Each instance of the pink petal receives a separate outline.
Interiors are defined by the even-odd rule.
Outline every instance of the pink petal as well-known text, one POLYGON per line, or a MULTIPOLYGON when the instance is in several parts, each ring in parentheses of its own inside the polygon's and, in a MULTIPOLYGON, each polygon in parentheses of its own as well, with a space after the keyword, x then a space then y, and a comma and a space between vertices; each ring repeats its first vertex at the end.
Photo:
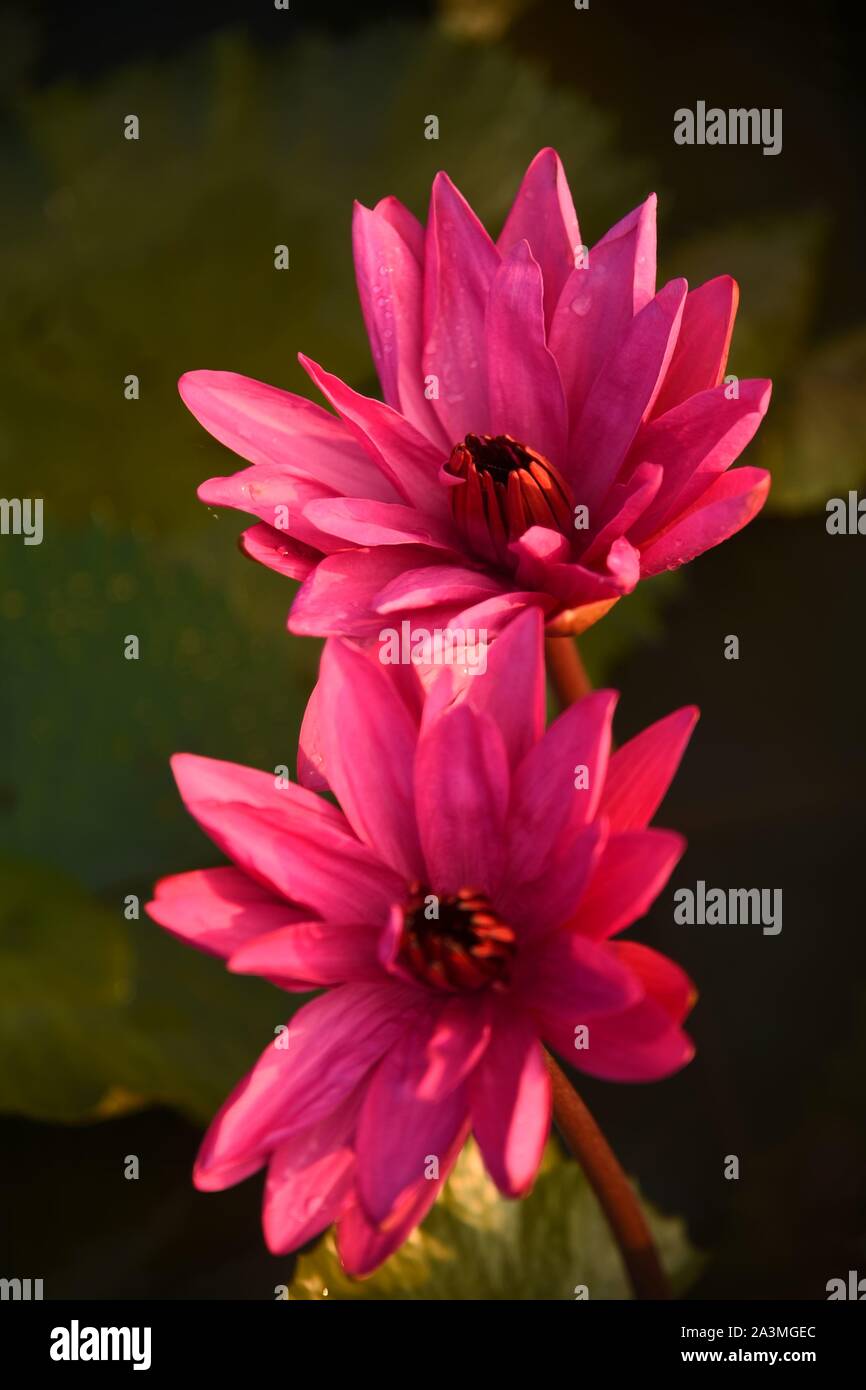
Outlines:
POLYGON ((574 267, 562 289, 551 322, 548 344, 558 364, 573 424, 577 420, 601 368, 623 340, 633 318, 655 295, 656 249, 656 199, 654 194, 612 229, 589 253, 588 263, 574 267))
POLYGON ((656 722, 615 751, 611 757, 599 812, 609 819, 611 830, 616 832, 644 828, 653 817, 674 776, 699 715, 696 706, 687 706, 656 722))
POLYGON ((588 1020, 588 1047, 575 1050, 575 1028, 580 1022, 549 1015, 538 1020, 543 1035, 571 1066, 589 1074, 606 1080, 626 1082, 645 1082, 659 1080, 681 1069, 693 1058, 695 1049, 691 1041, 670 1018, 665 1009, 647 997, 619 1014, 588 1020))
POLYGON ((553 596, 561 608, 571 608, 619 597, 635 589, 640 577, 640 554, 623 536, 616 539, 604 556, 599 557, 598 568, 592 569, 571 559, 571 553, 565 537, 547 528, 534 526, 508 547, 518 559, 516 579, 521 584, 534 587, 553 596))
POLYGON ((639 528, 637 524, 651 506, 664 480, 664 470, 658 463, 642 463, 634 471, 628 481, 614 483, 599 511, 599 529, 581 558, 587 566, 599 562, 619 537, 629 536, 630 544, 634 541, 633 531, 639 528))
POLYGON ((179 381, 179 392, 190 411, 217 440, 253 464, 279 468, 346 495, 395 500, 395 493, 344 423, 314 403, 302 397, 231 372, 197 371, 186 373, 179 381))
POLYGON ((397 497, 431 516, 446 517, 448 510, 446 491, 439 482, 438 473, 443 460, 443 450, 432 443, 405 418, 383 402, 359 394, 303 354, 299 354, 299 360, 312 379, 361 443, 397 493, 397 497))
POLYGON ((664 1009, 674 1022, 680 1023, 692 1009, 697 997, 697 992, 691 980, 679 965, 660 953, 638 942, 620 942, 612 946, 622 964, 626 966, 639 978, 648 997, 664 1009))
POLYGON ((529 1190, 537 1172, 550 1128, 551 1108, 551 1087, 545 1059, 533 1025, 527 1018, 514 1013, 500 1021, 470 1083, 470 1100, 473 1130, 487 1168, 500 1191, 507 1197, 521 1197, 529 1190))
POLYGON ((583 829, 554 857, 548 859, 535 877, 521 880, 509 873, 494 898, 494 904, 506 922, 519 929, 522 939, 535 938, 563 925, 573 917, 601 854, 607 835, 607 821, 598 818, 583 829))
POLYGON ((288 1253, 321 1232, 341 1215, 354 1184, 355 1156, 350 1142, 360 1107, 362 1092, 360 1088, 329 1116, 278 1146, 270 1158, 263 1202, 263 1229, 268 1250, 275 1255, 288 1253))
POLYGON ((416 563, 384 585, 374 599, 377 612, 382 615, 395 614, 436 606, 453 611, 467 605, 474 604, 501 592, 503 581, 481 571, 446 564, 420 565, 416 563))
POLYGON ((469 1107, 465 1083, 446 1089, 445 1095, 423 1099, 419 1093, 419 1076, 426 1071, 429 1025, 407 1030, 397 1046, 393 1047, 380 1063, 369 1084, 360 1115, 356 1139, 358 1192, 368 1217, 379 1224, 397 1215, 401 1201, 424 1180, 425 1168, 432 1156, 441 1161, 465 1125, 469 1107))
POLYGON ((240 541, 241 550, 252 559, 292 579, 303 580, 311 573, 320 557, 320 552, 305 544, 268 525, 261 523, 243 532, 240 541))
POLYGON ((526 756, 514 774, 508 825, 508 860, 510 876, 518 880, 536 876, 553 854, 570 842, 576 832, 593 818, 605 780, 611 735, 611 723, 617 699, 616 691, 595 691, 563 712, 526 756), (589 785, 576 787, 575 782, 585 781, 584 771, 589 785))
POLYGON ((404 1032, 424 996, 416 989, 391 981, 386 984, 360 983, 343 985, 318 997, 299 1010, 288 1023, 288 1046, 284 1032, 268 1045, 253 1070, 241 1081, 217 1113, 204 1138, 195 1167, 194 1184, 201 1190, 219 1190, 236 1182, 241 1167, 254 1172, 279 1145, 311 1128, 341 1105, 404 1032))
POLYGON ((768 407, 771 393, 771 382, 759 380, 747 380, 739 383, 739 398, 727 399, 724 387, 701 392, 641 428, 632 450, 632 458, 649 461, 663 468, 663 481, 654 502, 643 514, 630 533, 630 539, 636 544, 645 544, 652 536, 706 493, 717 477, 735 461, 753 437, 768 407))
POLYGON ((321 922, 300 922, 259 935, 243 944, 231 956, 228 967, 234 973, 259 975, 277 981, 285 988, 304 991, 324 986, 379 978, 383 972, 376 953, 380 929, 357 924, 350 926, 321 922))
POLYGON ((418 729, 384 667, 347 642, 329 642, 323 652, 318 696, 328 781, 358 838, 409 881, 422 876, 423 860, 415 821, 413 775, 418 729))
POLYGON ((353 836, 343 815, 322 799, 293 784, 277 790, 273 777, 229 764, 188 755, 175 755, 171 765, 187 810, 227 855, 256 880, 297 904, 304 904, 326 920, 380 922, 386 920, 392 902, 402 894, 402 880, 353 836))
MULTIPOLYGON (((326 494, 328 490, 320 482, 267 465, 256 465, 230 476, 209 478, 197 488, 198 499, 212 507, 227 507, 257 516, 267 525, 268 532, 276 531, 288 546, 293 541, 303 547, 302 554, 327 553, 339 547, 339 542, 315 527, 304 515, 304 509, 309 502, 326 494)), ((273 568, 282 568, 283 556, 273 568)))
MULTIPOLYGON (((370 638, 375 639, 388 624, 376 609, 380 595, 387 594, 390 585, 401 580, 407 571, 434 569, 437 577, 449 567, 441 565, 442 553, 415 546, 394 546, 343 551, 329 556, 312 571, 297 594, 289 618, 289 630, 300 635, 370 638)), ((440 579, 437 597, 443 599, 448 591, 448 574, 440 579)), ((470 586, 473 595, 481 585, 485 594, 489 591, 489 582, 479 575, 479 584, 470 586)), ((461 577, 467 573, 461 569, 454 569, 454 576, 461 577)))
POLYGON ((523 1007, 546 1017, 555 1016, 567 1019, 574 1025, 588 1019, 620 1012, 636 1002, 642 993, 639 982, 611 947, 596 943, 570 929, 561 929, 549 933, 526 946, 519 956, 514 983, 514 999, 523 1007))
POLYGON ((146 905, 146 911, 153 920, 189 944, 216 956, 228 957, 252 938, 303 919, 302 909, 291 906, 242 872, 229 866, 174 875, 156 883, 155 899, 146 905))
POLYGON ((489 433, 508 435, 538 451, 560 468, 564 467, 568 433, 568 415, 557 365, 545 342, 542 274, 525 241, 519 241, 507 255, 492 281, 486 314, 489 406, 489 433))
POLYGON ((641 423, 651 410, 676 342, 687 286, 683 279, 670 282, 636 315, 593 386, 571 439, 572 476, 576 502, 588 506, 591 519, 615 480, 641 423))
POLYGON ((439 1160, 439 1179, 423 1178, 407 1191, 395 1215, 384 1229, 369 1219, 360 1200, 353 1201, 348 1207, 337 1227, 337 1247, 341 1262, 346 1272, 355 1277, 362 1278, 371 1273, 399 1248, 432 1207, 456 1161, 469 1133, 468 1117, 448 1149, 439 1160))
POLYGON ((440 547, 451 550, 459 546, 458 537, 447 521, 427 518, 413 508, 399 503, 382 503, 350 498, 321 498, 310 501, 304 509, 304 516, 320 531, 359 546, 410 544, 440 547))
POLYGON ((685 848, 683 836, 659 828, 623 832, 610 837, 596 866, 595 871, 569 926, 583 935, 596 939, 607 938, 626 928, 645 914, 664 886, 685 848))
POLYGON ((395 219, 393 208, 380 204, 372 211, 356 202, 353 220, 353 244, 356 274, 362 310, 373 357, 386 402, 412 422, 422 433, 436 438, 441 447, 447 447, 447 440, 439 435, 438 421, 429 401, 425 399, 421 359, 422 337, 422 263, 395 223, 398 219, 405 228, 406 219, 411 219, 423 241, 421 225, 403 207, 395 219))
POLYGON ((747 525, 764 505, 770 486, 770 473, 758 468, 740 467, 720 476, 700 498, 648 544, 641 552, 641 570, 645 577, 676 568, 723 541, 747 525))
POLYGON ((438 398, 431 403, 452 446, 463 439, 468 432, 487 433, 488 407, 487 399, 485 314, 489 289, 501 257, 478 219, 445 173, 438 173, 433 185, 425 246, 423 373, 438 380, 438 398))
POLYGON ((574 266, 575 254, 581 244, 579 227, 566 177, 559 157, 552 148, 544 148, 536 155, 526 172, 497 244, 502 255, 506 256, 521 240, 528 242, 533 257, 540 266, 544 282, 545 318, 549 325, 563 286, 574 266))
POLYGON ((431 891, 450 895, 468 886, 492 894, 504 873, 504 826, 509 794, 509 773, 506 750, 500 732, 490 718, 473 710, 464 703, 446 712, 423 733, 418 745, 415 766, 415 792, 418 824, 431 891))
POLYGON ((653 409, 654 415, 661 415, 692 395, 718 386, 723 381, 739 298, 738 284, 729 276, 720 276, 692 290, 686 298, 678 341, 663 384, 653 409))
MULTIPOLYGON (((426 699, 422 719, 422 729, 426 729, 435 717, 451 705, 465 701, 478 712, 488 714, 498 726, 505 743, 510 767, 515 768, 543 735, 546 713, 546 684, 543 643, 543 618, 539 608, 531 608, 519 613, 490 644, 486 653, 487 671, 470 674, 452 670, 433 686, 426 699)), ((463 613, 451 625, 468 633, 480 634, 477 617, 470 613, 463 613)))

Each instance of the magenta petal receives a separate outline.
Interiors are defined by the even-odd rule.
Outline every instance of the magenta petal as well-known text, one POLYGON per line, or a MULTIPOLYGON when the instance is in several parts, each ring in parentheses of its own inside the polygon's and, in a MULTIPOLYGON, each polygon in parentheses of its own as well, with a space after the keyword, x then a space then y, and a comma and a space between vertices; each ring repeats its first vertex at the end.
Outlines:
POLYGON ((380 928, 356 924, 348 926, 322 922, 301 922, 259 935, 243 944, 230 957, 227 968, 234 973, 260 975, 297 990, 310 990, 323 986, 379 978, 383 972, 376 953, 380 928))
POLYGON ((344 494, 395 501, 395 493, 344 423, 308 399, 231 372, 195 371, 184 374, 179 383, 179 392, 190 411, 217 440, 253 464, 285 470, 344 494))
MULTIPOLYGON (((437 573, 448 568, 441 565, 442 553, 418 546, 395 546, 342 551, 329 556, 312 571, 297 594, 289 618, 289 630, 300 635, 370 638, 375 639, 387 624, 376 610, 378 596, 418 568, 435 568, 437 573)), ((484 593, 489 592, 490 582, 480 574, 477 580, 484 593)), ((441 581, 440 598, 447 594, 447 577, 441 581)), ((459 568, 454 574, 462 576, 466 572, 459 568)))
POLYGON ((653 408, 654 415, 661 415, 694 394, 716 387, 723 380, 739 298, 738 284, 729 276, 720 276, 690 291, 685 302, 679 337, 663 384, 653 408))
POLYGON ((697 995, 692 981, 681 967, 664 955, 638 942, 619 942, 613 946, 620 961, 639 978, 647 996, 663 1008, 674 1022, 681 1023, 694 1005, 697 995))
POLYGON ((392 902, 402 891, 402 879, 386 867, 372 851, 355 839, 344 816, 327 802, 294 784, 277 790, 274 777, 215 760, 176 754, 171 765, 187 809, 223 851, 256 880, 297 904, 304 904, 316 914, 333 921, 385 922, 392 902))
POLYGON ((314 999, 295 1014, 284 1031, 269 1044, 253 1069, 232 1092, 212 1122, 203 1141, 194 1170, 195 1185, 202 1190, 219 1190, 240 1180, 235 1174, 241 1166, 253 1172, 279 1144, 307 1130, 342 1104, 403 1033, 417 1009, 419 991, 391 981, 386 985, 368 983, 343 985, 314 999))
POLYGON ((664 886, 685 848, 684 838, 673 832, 657 829, 645 829, 614 834, 608 840, 570 926, 583 935, 596 939, 607 938, 624 929, 643 916, 664 886))
POLYGON ((545 342, 542 274, 525 241, 520 241, 512 248, 492 280, 486 315, 489 407, 489 433, 510 435, 544 455, 560 469, 564 468, 568 434, 568 415, 557 365, 545 342))
POLYGON ((646 1082, 659 1080, 674 1073, 691 1061, 695 1051, 693 1043, 671 1019, 665 1009, 651 999, 645 998, 621 1013, 587 1021, 588 1047, 575 1049, 575 1027, 562 1016, 546 1015, 538 1021, 546 1039, 574 1068, 603 1079, 622 1082, 646 1082))
POLYGON ((322 657, 318 699, 328 781, 358 838, 407 880, 422 876, 423 861, 414 812, 413 768, 418 734, 417 726, 382 664, 347 642, 328 642, 322 657))
POLYGON ((573 425, 577 420, 600 371, 624 337, 633 318, 655 295, 656 251, 656 199, 653 195, 612 229, 589 253, 588 264, 582 261, 571 272, 562 289, 550 324, 549 345, 557 361, 573 425))
POLYGON ((663 469, 663 480, 654 501, 636 521, 629 535, 634 544, 644 545, 662 528, 706 494, 718 476, 728 469, 750 442, 767 410, 771 394, 771 383, 763 380, 746 380, 739 383, 739 396, 728 400, 725 387, 700 392, 665 414, 652 420, 640 430, 632 450, 633 459, 647 460, 663 469))
POLYGON ((388 479, 399 498, 433 517, 448 515, 446 494, 438 479, 438 472, 443 460, 443 451, 424 436, 405 417, 382 402, 362 395, 304 355, 299 353, 299 360, 312 379, 364 446, 384 477, 388 479))
POLYGON ((239 870, 228 866, 179 874, 162 879, 155 885, 155 899, 146 905, 147 914, 160 925, 189 944, 217 956, 228 957, 252 938, 303 919, 302 910, 289 904, 239 870))
POLYGON ((385 1227, 371 1221, 359 1199, 352 1201, 339 1222, 337 1230, 337 1246, 340 1259, 346 1272, 360 1279, 371 1273, 403 1243, 432 1207, 456 1161, 469 1133, 468 1117, 448 1149, 438 1160, 439 1178, 424 1177, 406 1192, 395 1214, 385 1227))
POLYGON ((502 580, 480 571, 447 564, 421 565, 416 563, 384 585, 374 599, 376 610, 381 615, 408 614, 417 609, 437 607, 453 611, 500 593, 502 589, 502 580))
POLYGON ((535 938, 563 925, 573 917, 594 871, 607 837, 607 821, 597 818, 577 834, 555 856, 548 859, 543 869, 535 877, 521 881, 509 875, 494 898, 494 904, 505 920, 518 928, 522 939, 535 938))
POLYGON ((693 505, 641 550, 641 571, 645 577, 676 568, 730 537, 749 523, 763 506, 770 488, 770 473, 759 468, 740 467, 722 475, 693 505))
POLYGON ((441 715, 420 737, 415 762, 415 793, 418 823, 431 892, 449 895, 469 886, 491 894, 499 885, 505 866, 504 826, 509 794, 509 768, 502 735, 489 717, 475 711, 464 703, 441 715))
MULTIPOLYGON (((380 205, 371 211, 356 202, 353 220, 353 244, 356 274, 362 310, 373 357, 386 402, 404 415, 424 434, 435 438, 439 432, 438 422, 430 404, 425 398, 421 359, 423 294, 421 261, 395 222, 399 219, 405 230, 407 218, 411 218, 423 240, 422 228, 405 208, 395 219, 394 209, 380 205)), ((443 446, 448 445, 443 435, 438 442, 443 446)))
POLYGON ((267 465, 256 465, 230 476, 210 478, 199 486, 196 496, 209 507, 227 507, 254 515, 267 525, 268 532, 284 537, 286 556, 279 556, 273 564, 268 556, 264 561, 281 570, 285 558, 295 559, 289 548, 293 542, 301 544, 303 555, 329 552, 340 547, 338 541, 320 530, 304 516, 304 509, 309 502, 330 494, 328 489, 318 481, 267 465))
POLYGON ((307 503, 303 514, 318 530, 361 547, 381 545, 414 544, 454 549, 456 560, 459 547, 458 539, 447 520, 431 520, 413 508, 399 503, 383 503, 351 498, 319 498, 307 503))
POLYGON ((425 1100, 419 1093, 419 1075, 427 1069, 426 1054, 429 1043, 429 1025, 410 1029, 380 1062, 369 1084, 360 1115, 356 1139, 358 1193, 369 1217, 380 1224, 397 1215, 401 1200, 423 1180, 431 1159, 441 1161, 467 1122, 468 1103, 465 1083, 449 1089, 443 1096, 425 1100))
POLYGON ((486 432, 488 415, 485 346, 485 317, 488 292, 501 257, 477 217, 445 173, 439 173, 434 180, 426 235, 424 285, 424 348, 421 361, 425 378, 434 377, 438 395, 431 402, 446 435, 453 445, 463 439, 467 432, 486 432))
POLYGON ((675 773, 699 715, 696 706, 686 706, 648 727, 613 753, 609 761, 607 777, 599 811, 608 818, 612 832, 645 828, 652 818, 661 802, 675 773))
POLYGON ((544 284, 545 318, 549 325, 563 286, 574 266, 576 253, 581 245, 580 231, 566 177, 559 157, 552 148, 544 148, 536 155, 526 172, 497 244, 502 255, 506 256, 521 240, 528 242, 533 258, 541 268, 544 284))
POLYGON ((664 471, 661 465, 654 463, 641 463, 626 482, 618 482, 613 485, 601 507, 598 520, 600 528, 581 558, 588 565, 600 562, 618 538, 628 536, 631 544, 634 539, 633 532, 656 498, 664 480, 664 471))
POLYGON ((617 699, 616 691, 595 691, 563 712, 529 752, 514 774, 508 826, 508 874, 518 881, 536 876, 550 857, 573 838, 574 833, 593 818, 605 780, 611 735, 611 723, 617 699))
POLYGON ((496 1024, 490 1043, 470 1082, 470 1101, 473 1130, 486 1166, 498 1188, 506 1197, 521 1197, 529 1190, 539 1167, 550 1128, 551 1108, 551 1086, 544 1055, 534 1027, 527 1017, 510 1012, 496 1024))
POLYGON ((617 476, 642 421, 651 409, 675 345, 687 287, 685 280, 670 281, 635 317, 595 383, 570 441, 570 449, 573 456, 572 475, 576 501, 588 506, 591 520, 617 476))
POLYGON ((353 1187, 355 1167, 355 1157, 351 1142, 362 1094, 360 1087, 343 1104, 317 1124, 279 1145, 270 1158, 263 1202, 263 1227, 266 1243, 272 1255, 288 1253, 321 1232, 341 1215, 353 1187))
MULTIPOLYGON (((510 767, 515 768, 543 735, 546 712, 546 683, 543 648, 543 619, 540 609, 534 607, 518 614, 489 645, 486 652, 487 670, 473 673, 453 669, 434 685, 426 698, 422 719, 423 730, 448 706, 465 701, 475 710, 489 715, 498 726, 505 742, 510 767)), ((480 631, 478 615, 465 611, 452 624, 453 628, 476 633, 480 631)))
POLYGON ((550 932, 536 942, 529 943, 520 956, 514 982, 515 997, 522 1007, 547 1016, 554 1015, 568 1019, 575 1025, 586 1019, 618 1012, 629 1007, 641 996, 642 990, 634 974, 620 961, 612 948, 592 941, 569 928, 550 932))
POLYGON ((242 533, 240 544, 244 553, 254 560, 292 579, 305 580, 321 557, 319 552, 310 546, 291 537, 269 525, 261 523, 242 533))

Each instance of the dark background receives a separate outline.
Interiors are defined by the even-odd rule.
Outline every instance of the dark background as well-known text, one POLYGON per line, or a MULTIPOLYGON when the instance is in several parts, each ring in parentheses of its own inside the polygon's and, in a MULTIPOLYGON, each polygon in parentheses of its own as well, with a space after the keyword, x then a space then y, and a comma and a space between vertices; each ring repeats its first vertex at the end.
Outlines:
POLYGON ((731 369, 776 379, 772 413, 747 459, 774 469, 772 504, 743 534, 621 607, 585 640, 593 675, 622 689, 618 738, 688 701, 700 704, 703 720, 658 820, 686 832, 690 849, 672 884, 782 887, 784 929, 675 927, 669 891, 636 934, 681 961, 701 988, 692 1024, 698 1058, 679 1078, 646 1088, 582 1082, 582 1090, 626 1165, 657 1205, 686 1216, 692 1241, 710 1255, 691 1297, 823 1299, 827 1279, 866 1269, 866 934, 862 890, 863 538, 826 535, 823 503, 864 482, 863 108, 860 45, 837 5, 673 3, 597 0, 582 14, 566 3, 301 5, 284 14, 260 4, 7 5, 2 10, 3 91, 0 143, 11 218, 2 234, 5 385, 0 388, 0 491, 47 498, 45 545, 0 556, 1 755, 0 828, 6 860, 4 962, 41 933, 26 979, 12 971, 1 1035, 11 1060, 0 1129, 5 1194, 0 1273, 44 1278, 48 1297, 267 1297, 292 1264, 266 1255, 258 1224, 259 1179, 217 1197, 195 1194, 189 1177, 204 1118, 253 1057, 275 1006, 266 987, 223 977, 173 943, 153 943, 148 921, 117 925, 126 893, 146 896, 155 876, 216 861, 175 800, 165 761, 177 747, 267 766, 291 758, 300 714, 314 675, 317 645, 282 635, 288 586, 236 558, 234 517, 213 518, 193 498, 197 481, 232 466, 179 406, 173 381, 187 367, 226 367, 303 390, 293 355, 301 347, 362 389, 375 389, 349 276, 349 201, 397 193, 421 214, 432 172, 445 166, 495 229, 531 153, 548 142, 561 149, 588 244, 655 186, 659 190, 661 275, 736 273, 743 293, 731 369), (672 141, 674 109, 707 105, 783 107, 783 150, 681 148, 672 141), (286 229, 300 277, 275 289, 267 252, 286 229), (150 669, 130 672, 117 654, 125 632, 141 633, 150 669), (141 1154, 147 1183, 116 1180, 123 1155, 141 1154), (134 418, 117 385, 129 370, 143 376, 134 418), (125 111, 142 116, 140 148, 118 140, 125 111), (439 145, 420 139, 424 114, 442 111, 439 145), (724 1155, 740 1155, 741 1180, 723 1180, 724 1155), (740 636, 740 661, 722 658, 728 633, 740 636))

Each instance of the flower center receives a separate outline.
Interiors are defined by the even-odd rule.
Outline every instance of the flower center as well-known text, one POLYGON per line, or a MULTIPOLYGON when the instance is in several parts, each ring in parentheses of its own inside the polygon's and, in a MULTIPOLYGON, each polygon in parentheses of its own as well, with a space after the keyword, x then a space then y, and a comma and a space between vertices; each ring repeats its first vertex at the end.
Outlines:
POLYGON ((452 515, 476 551, 489 559, 508 560, 508 544, 536 524, 568 534, 573 526, 573 502, 568 484, 553 464, 542 455, 506 435, 495 436, 468 434, 463 442, 454 447, 444 470, 463 481, 463 485, 450 487, 452 515))
POLYGON ((516 950, 516 933, 496 915, 486 895, 472 888, 463 888, 454 896, 438 897, 417 883, 411 886, 409 900, 404 908, 404 921, 398 956, 399 961, 424 983, 449 991, 474 991, 489 987, 502 989, 509 983, 511 962, 516 950))

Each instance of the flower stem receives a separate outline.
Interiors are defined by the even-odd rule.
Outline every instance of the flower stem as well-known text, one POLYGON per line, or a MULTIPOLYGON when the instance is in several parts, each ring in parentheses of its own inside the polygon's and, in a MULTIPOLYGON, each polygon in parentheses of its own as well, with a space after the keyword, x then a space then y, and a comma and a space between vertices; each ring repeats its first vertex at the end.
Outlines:
POLYGON ((593 1117, 556 1061, 548 1053, 547 1063, 551 1078, 555 1121, 566 1143, 583 1170, 602 1208, 615 1237, 636 1298, 641 1299, 671 1299, 671 1290, 642 1211, 627 1177, 593 1117))
POLYGON ((590 692, 592 688, 575 640, 571 636, 546 636, 545 641, 546 664, 548 673, 560 706, 563 710, 590 692))

